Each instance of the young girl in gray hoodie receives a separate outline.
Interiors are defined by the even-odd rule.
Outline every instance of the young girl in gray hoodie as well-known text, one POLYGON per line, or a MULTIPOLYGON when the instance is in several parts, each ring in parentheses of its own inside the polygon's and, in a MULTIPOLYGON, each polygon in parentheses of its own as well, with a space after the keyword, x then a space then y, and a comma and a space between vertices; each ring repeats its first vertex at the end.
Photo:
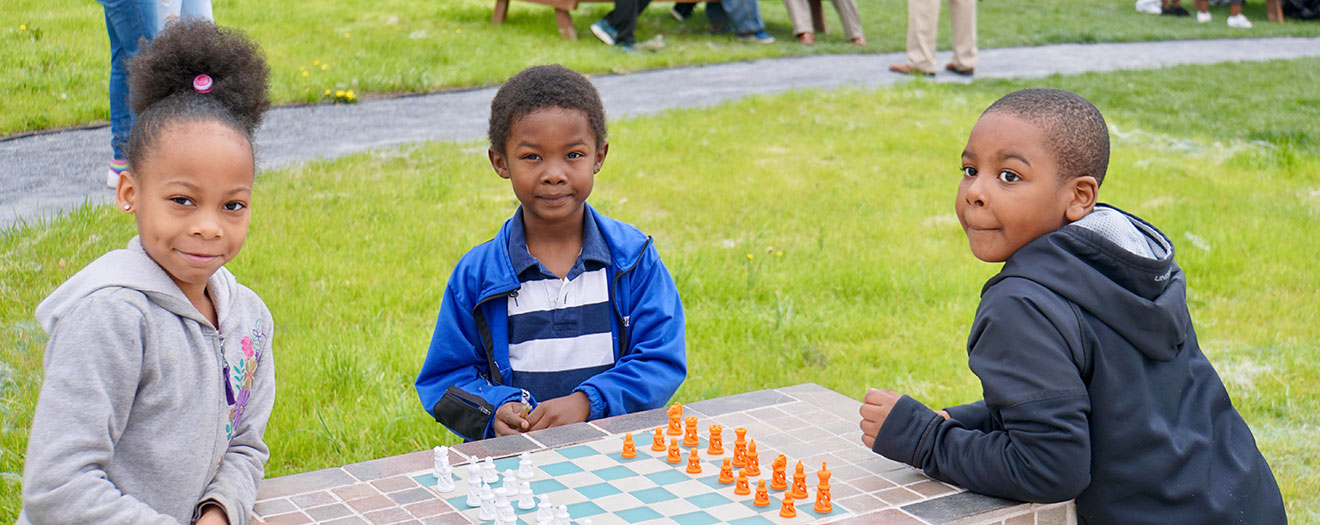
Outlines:
POLYGON ((269 103, 265 95, 267 68, 256 46, 236 31, 218 28, 208 21, 173 21, 130 65, 131 100, 139 116, 130 134, 129 169, 117 180, 116 207, 135 218, 139 232, 125 248, 107 253, 70 278, 37 307, 37 318, 50 336, 44 359, 45 378, 33 419, 24 469, 22 510, 17 523, 247 523, 269 451, 262 438, 275 397, 272 316, 257 294, 238 283, 224 265, 239 253, 248 228, 254 171, 252 135, 269 103))

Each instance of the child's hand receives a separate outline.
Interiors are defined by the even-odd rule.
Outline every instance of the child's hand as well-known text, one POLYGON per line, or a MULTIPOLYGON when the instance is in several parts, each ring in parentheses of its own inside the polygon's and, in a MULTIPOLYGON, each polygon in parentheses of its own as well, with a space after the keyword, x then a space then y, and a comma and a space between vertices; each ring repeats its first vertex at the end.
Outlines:
POLYGON ((531 425, 522 415, 522 403, 518 401, 511 401, 503 405, 496 411, 493 423, 493 429, 497 437, 501 436, 524 432, 530 429, 531 425))
POLYGON ((585 393, 579 391, 563 397, 556 398, 541 402, 531 413, 528 418, 532 430, 536 430, 586 421, 590 414, 590 406, 589 401, 585 393))
MULTIPOLYGON (((863 432, 862 441, 868 448, 873 447, 876 436, 896 403, 903 397, 895 391, 870 388, 859 411, 862 417, 860 425, 863 432)), ((950 419, 950 416, 944 409, 935 412, 946 420, 950 419)))
POLYGON ((195 524, 198 525, 229 525, 226 513, 218 504, 207 504, 195 524))

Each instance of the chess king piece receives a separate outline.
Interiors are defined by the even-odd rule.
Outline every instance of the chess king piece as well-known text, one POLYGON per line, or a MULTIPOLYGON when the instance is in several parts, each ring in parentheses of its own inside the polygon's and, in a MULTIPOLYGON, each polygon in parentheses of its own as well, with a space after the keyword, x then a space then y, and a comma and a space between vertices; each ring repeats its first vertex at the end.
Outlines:
POLYGON ((734 493, 737 495, 746 495, 750 494, 749 481, 745 469, 740 469, 738 475, 734 493))
POLYGON ((668 453, 666 461, 670 463, 679 463, 682 461, 680 449, 676 438, 671 438, 668 449, 668 453))
POLYGON ((667 449, 661 427, 656 427, 654 435, 653 442, 651 449, 654 451, 661 452, 667 449))
POLYGON ((707 452, 708 455, 721 455, 725 452, 722 447, 722 425, 714 424, 709 427, 709 444, 707 452))
POLYGON ((759 463, 759 455, 756 449, 756 444, 755 440, 749 440, 748 447, 745 456, 746 464, 746 468, 750 476, 760 476, 759 463))
POLYGON ((720 470, 720 474, 718 480, 719 483, 725 484, 734 483, 735 479, 732 472, 731 461, 729 458, 724 458, 723 464, 720 470))
POLYGON ((759 506, 768 506, 770 503, 767 486, 765 480, 763 479, 758 480, 758 484, 753 502, 754 505, 759 506))
POLYGON ((793 502, 794 500, 793 496, 789 493, 783 493, 783 503, 779 515, 786 518, 791 518, 796 516, 796 510, 793 502))
POLYGON ((695 447, 699 446, 698 427, 697 418, 694 416, 690 416, 686 418, 685 436, 682 444, 686 447, 695 447))
POLYGON ((772 475, 771 488, 777 490, 784 490, 788 488, 788 484, 786 478, 786 455, 780 454, 772 464, 772 475))
POLYGON ((438 479, 442 473, 451 470, 449 462, 448 451, 448 447, 444 446, 436 446, 433 450, 433 472, 438 479))
POLYGON ((702 472, 702 468, 701 466, 697 448, 691 448, 690 451, 689 460, 686 472, 690 474, 698 474, 702 472))
POLYGON ((805 478, 804 466, 800 460, 796 464, 795 472, 793 476, 792 494, 795 499, 805 499, 808 495, 805 478))
POLYGON ((734 449, 732 465, 736 467, 742 467, 746 466, 746 441, 745 436, 748 429, 741 427, 735 428, 736 437, 734 449))
POLYGON ((681 421, 683 410, 682 405, 676 402, 667 410, 668 418, 668 427, 666 431, 667 435, 675 436, 682 435, 683 431, 681 427, 681 421))
POLYGON ((815 504, 813 508, 816 512, 824 514, 830 513, 832 510, 829 479, 832 473, 826 468, 826 462, 822 462, 822 468, 817 472, 818 478, 817 495, 815 504))

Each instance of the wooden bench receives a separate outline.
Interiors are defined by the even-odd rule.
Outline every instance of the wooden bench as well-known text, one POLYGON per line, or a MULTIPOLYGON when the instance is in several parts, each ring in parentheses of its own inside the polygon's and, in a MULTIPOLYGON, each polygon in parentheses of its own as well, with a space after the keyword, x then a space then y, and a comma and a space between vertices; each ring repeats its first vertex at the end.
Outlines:
MULTIPOLYGON (((577 40, 577 35, 569 12, 577 8, 579 4, 587 2, 605 2, 612 3, 614 0, 525 0, 527 1, 552 7, 555 11, 556 22, 560 34, 564 39, 577 40)), ((822 34, 826 32, 821 0, 808 0, 815 31, 822 34)), ((493 26, 502 24, 506 19, 510 0, 496 0, 491 22, 493 26)), ((705 0, 667 0, 676 3, 696 3, 705 0)), ((1276 4, 1279 0, 1267 0, 1276 4)))

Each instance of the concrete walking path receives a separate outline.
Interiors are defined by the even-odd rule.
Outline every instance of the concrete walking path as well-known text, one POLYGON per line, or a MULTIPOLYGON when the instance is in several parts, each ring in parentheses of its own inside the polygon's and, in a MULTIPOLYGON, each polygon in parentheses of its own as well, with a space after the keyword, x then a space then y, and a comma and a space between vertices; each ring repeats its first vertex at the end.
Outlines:
MULTIPOLYGON (((258 133, 258 157, 261 170, 275 169, 308 160, 334 158, 370 149, 431 140, 476 140, 485 136, 490 103, 495 87, 364 102, 353 105, 322 105, 271 109, 258 133)), ((707 106, 752 95, 778 93, 796 89, 852 86, 868 88, 892 85, 905 77, 887 71, 888 65, 905 61, 902 53, 854 55, 818 55, 657 70, 629 74, 593 76, 611 119, 649 114, 671 109, 707 106)), ((1320 38, 1288 37, 1280 38, 1161 41, 1132 43, 1068 44, 1018 48, 982 49, 977 67, 977 78, 1036 78, 1049 75, 1159 68, 1189 64, 1320 57, 1320 38)), ((110 155, 108 126, 25 136, 0 141, 0 160, 9 170, 0 189, 0 231, 15 223, 51 217, 85 202, 110 202, 113 192, 102 184, 110 155)), ((968 82, 967 78, 940 73, 935 81, 968 82)), ((948 62, 949 53, 940 53, 940 63, 948 62)))

